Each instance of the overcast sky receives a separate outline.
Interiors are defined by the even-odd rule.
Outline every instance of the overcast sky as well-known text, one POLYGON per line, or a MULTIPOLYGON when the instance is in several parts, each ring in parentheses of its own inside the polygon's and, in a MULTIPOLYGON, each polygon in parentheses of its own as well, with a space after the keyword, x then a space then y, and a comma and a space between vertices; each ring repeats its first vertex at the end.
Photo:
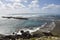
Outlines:
POLYGON ((60 13, 60 0, 0 0, 0 15, 3 14, 12 14, 16 13, 14 14, 19 13, 49 13, 47 14, 54 13, 58 13, 56 14, 60 13))

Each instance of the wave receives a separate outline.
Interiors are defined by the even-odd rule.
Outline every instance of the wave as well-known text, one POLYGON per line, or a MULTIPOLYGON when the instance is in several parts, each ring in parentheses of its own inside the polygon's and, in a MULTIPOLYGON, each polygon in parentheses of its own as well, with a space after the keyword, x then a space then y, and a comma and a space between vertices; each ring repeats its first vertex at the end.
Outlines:
POLYGON ((35 32, 39 30, 41 30, 39 29, 43 27, 48 23, 44 23, 44 24, 36 28, 30 29, 25 28, 18 31, 17 34, 21 34, 20 31, 23 30, 25 31, 23 32, 29 31, 30 33, 35 32))
MULTIPOLYGON (((46 23, 37 28, 31 29, 33 30, 27 29, 21 29, 22 30, 26 31, 24 32, 29 31, 30 33, 35 32, 41 30, 41 27, 42 29, 43 27, 42 32, 48 32, 52 31, 55 27, 55 23, 53 22, 51 22, 51 24, 50 22, 48 26, 48 23, 46 23), (46 29, 46 27, 47 27, 47 28, 46 29)), ((21 30, 19 30, 17 34, 21 34, 20 31, 21 30)))

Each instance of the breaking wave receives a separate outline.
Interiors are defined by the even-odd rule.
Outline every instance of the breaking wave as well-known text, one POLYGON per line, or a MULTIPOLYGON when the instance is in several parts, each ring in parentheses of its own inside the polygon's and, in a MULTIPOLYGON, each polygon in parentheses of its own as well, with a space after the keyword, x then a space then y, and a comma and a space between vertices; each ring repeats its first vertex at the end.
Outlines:
POLYGON ((26 32, 27 31, 31 32, 29 33, 35 32, 39 30, 41 30, 39 29, 43 27, 48 23, 44 23, 44 24, 36 28, 30 29, 26 29, 26 28, 19 30, 17 34, 21 34, 20 31, 23 30, 26 32))
MULTIPOLYGON (((42 29, 43 27, 42 32, 49 32, 53 30, 55 26, 55 23, 53 22, 49 23, 50 24, 46 23, 45 23, 39 27, 32 29, 21 29, 22 30, 26 31, 24 32, 29 31, 30 33, 35 32, 41 30, 41 27, 42 29), (46 27, 47 27, 47 28, 46 29, 46 27)), ((17 34, 21 34, 20 31, 21 30, 19 30, 17 34)))

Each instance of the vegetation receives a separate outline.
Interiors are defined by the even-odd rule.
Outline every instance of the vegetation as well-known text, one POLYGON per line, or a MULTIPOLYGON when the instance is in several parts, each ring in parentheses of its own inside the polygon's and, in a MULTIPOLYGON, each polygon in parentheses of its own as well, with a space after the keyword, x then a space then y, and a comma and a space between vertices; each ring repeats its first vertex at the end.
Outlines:
POLYGON ((48 36, 44 36, 39 38, 35 38, 25 39, 16 39, 19 40, 60 40, 60 37, 56 37, 50 36, 46 37, 48 36))

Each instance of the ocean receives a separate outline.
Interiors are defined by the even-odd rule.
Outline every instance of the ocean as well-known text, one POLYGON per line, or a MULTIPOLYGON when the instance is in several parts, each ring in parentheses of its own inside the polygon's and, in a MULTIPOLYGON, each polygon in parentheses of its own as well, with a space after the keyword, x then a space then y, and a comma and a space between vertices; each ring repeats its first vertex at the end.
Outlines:
POLYGON ((56 17, 57 16, 51 16, 51 18, 48 14, 48 16, 43 16, 43 21, 42 19, 41 21, 40 18, 42 18, 42 17, 39 18, 40 17, 35 17, 31 18, 33 17, 29 18, 32 20, 26 20, 14 19, 0 19, 0 34, 10 34, 14 32, 21 31, 19 30, 24 30, 24 31, 28 29, 32 31, 35 29, 36 31, 36 29, 41 27, 41 25, 43 25, 48 22, 49 23, 52 21, 50 19, 56 19, 56 17), (46 19, 47 19, 49 20, 44 20, 46 19), (55 17, 55 18, 54 18, 54 17, 55 17))
POLYGON ((26 28, 27 29, 31 29, 31 31, 34 27, 35 28, 39 27, 45 23, 45 21, 39 20, 24 20, 12 19, 0 19, 0 34, 10 34, 19 30, 22 29, 26 28))

